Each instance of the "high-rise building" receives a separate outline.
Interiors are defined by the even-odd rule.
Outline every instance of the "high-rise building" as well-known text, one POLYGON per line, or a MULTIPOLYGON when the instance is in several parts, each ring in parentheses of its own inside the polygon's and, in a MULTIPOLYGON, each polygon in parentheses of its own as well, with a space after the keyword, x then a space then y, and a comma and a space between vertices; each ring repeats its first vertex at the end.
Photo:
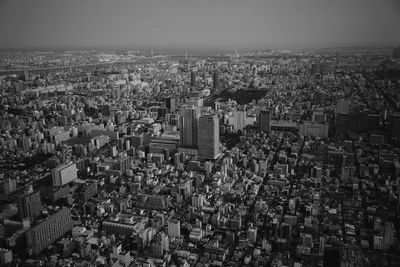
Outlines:
POLYGON ((176 219, 170 219, 168 222, 168 235, 175 237, 180 237, 181 234, 180 229, 180 221, 176 219))
POLYGON ((182 110, 180 126, 180 141, 182 146, 188 147, 192 147, 197 148, 198 144, 198 125, 200 112, 198 108, 186 108, 182 110))
POLYGON ((259 114, 259 127, 260 131, 262 131, 268 133, 271 131, 271 111, 269 110, 261 110, 259 114))
POLYGON ((73 224, 71 216, 71 212, 69 208, 63 208, 58 211, 45 220, 41 222, 37 225, 28 231, 26 235, 27 244, 29 249, 32 254, 36 255, 38 254, 58 239, 63 236, 69 231, 73 228, 73 224))
POLYGON ((291 236, 291 226, 287 223, 282 223, 280 226, 280 230, 279 237, 281 238, 285 238, 283 239, 289 240, 291 236))
POLYGON ((251 244, 252 244, 256 243, 257 239, 257 228, 254 227, 250 227, 247 232, 247 235, 251 244))
POLYGON ((394 227, 392 222, 386 222, 385 224, 384 233, 384 237, 383 235, 384 241, 384 245, 385 249, 389 249, 393 244, 394 236, 394 227))
POLYGON ((213 88, 216 89, 219 87, 219 78, 218 71, 216 70, 214 70, 213 77, 213 88))
POLYGON ((13 261, 13 257, 12 250, 3 248, 0 248, 0 265, 3 266, 7 266, 13 261))
POLYGON ((191 71, 191 77, 190 75, 191 79, 191 82, 190 83, 191 87, 195 87, 196 77, 196 75, 194 71, 191 71))
POLYGON ((192 206, 195 207, 202 207, 204 202, 204 196, 201 194, 196 194, 192 196, 192 206))
POLYGON ((391 114, 389 118, 389 126, 390 132, 392 137, 396 138, 400 138, 400 114, 398 113, 393 113, 395 114, 391 114))
POLYGON ((24 77, 25 81, 29 81, 29 71, 28 70, 24 70, 24 77))
POLYGON ((36 220, 40 213, 41 205, 41 200, 40 193, 41 192, 37 191, 34 192, 32 187, 31 185, 26 187, 26 189, 23 195, 19 196, 18 201, 18 211, 19 217, 20 219, 29 218, 31 222, 36 221, 36 220))
POLYGON ((8 177, 8 178, 3 179, 2 183, 1 181, 0 184, 0 193, 6 196, 7 195, 17 190, 17 179, 8 177))
POLYGON ((164 252, 165 251, 169 251, 169 239, 167 235, 163 233, 161 233, 161 246, 164 252))
POLYGON ((300 133, 305 136, 313 136, 326 138, 328 137, 329 125, 327 124, 322 124, 309 121, 304 121, 301 125, 300 123, 298 127, 300 133))
POLYGON ((326 240, 326 237, 324 236, 320 236, 319 241, 319 255, 323 255, 322 256, 324 255, 326 240))
POLYGON ((217 115, 202 115, 199 120, 198 142, 199 144, 199 158, 204 159, 216 159, 219 154, 219 123, 217 115))
POLYGON ((233 120, 232 124, 234 128, 235 131, 242 130, 246 125, 245 120, 246 122, 246 111, 242 110, 237 110, 239 111, 233 111, 233 120))
POLYGON ((170 97, 165 99, 166 107, 170 113, 174 113, 176 109, 176 106, 175 101, 176 103, 175 97, 170 97))
POLYGON ((70 162, 70 163, 60 165, 52 170, 52 174, 53 184, 55 186, 61 186, 70 182, 76 179, 77 179, 77 168, 75 163, 70 162))

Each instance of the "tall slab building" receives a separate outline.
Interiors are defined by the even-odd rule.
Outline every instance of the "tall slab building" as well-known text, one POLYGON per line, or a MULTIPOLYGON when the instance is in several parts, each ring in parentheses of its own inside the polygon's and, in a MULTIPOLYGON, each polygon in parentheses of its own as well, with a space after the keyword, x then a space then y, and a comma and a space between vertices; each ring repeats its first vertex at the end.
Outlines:
POLYGON ((36 220, 40 213, 41 205, 41 199, 40 192, 38 191, 33 191, 32 186, 28 186, 25 191, 24 194, 18 197, 18 210, 19 218, 21 219, 28 218, 32 222, 36 221, 36 220))
POLYGON ((180 142, 181 146, 195 148, 199 147, 198 146, 198 124, 200 112, 201 111, 197 108, 186 108, 181 111, 180 124, 180 142))
POLYGON ((216 159, 219 153, 219 121, 217 115, 202 115, 199 120, 198 143, 199 141, 199 159, 216 159))
POLYGON ((268 133, 271 131, 271 111, 269 110, 261 110, 259 114, 259 127, 260 131, 268 133))

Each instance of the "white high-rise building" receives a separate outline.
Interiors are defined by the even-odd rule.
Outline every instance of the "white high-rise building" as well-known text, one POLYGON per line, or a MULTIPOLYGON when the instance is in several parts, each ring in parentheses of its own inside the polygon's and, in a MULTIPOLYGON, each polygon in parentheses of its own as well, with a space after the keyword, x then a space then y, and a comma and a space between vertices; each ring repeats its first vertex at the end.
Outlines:
POLYGON ((229 121, 230 123, 228 124, 232 125, 235 131, 242 130, 246 125, 246 111, 238 110, 239 111, 234 111, 232 112, 232 116, 229 121))
POLYGON ((61 186, 66 184, 76 179, 77 179, 77 168, 75 163, 71 162, 69 163, 63 164, 53 169, 52 172, 53 185, 56 186, 61 186))
POLYGON ((192 206, 195 207, 202 207, 204 203, 204 196, 201 194, 196 194, 192 196, 192 206))
POLYGON ((180 237, 181 233, 180 232, 180 221, 175 219, 170 219, 168 222, 168 235, 175 237, 180 237))

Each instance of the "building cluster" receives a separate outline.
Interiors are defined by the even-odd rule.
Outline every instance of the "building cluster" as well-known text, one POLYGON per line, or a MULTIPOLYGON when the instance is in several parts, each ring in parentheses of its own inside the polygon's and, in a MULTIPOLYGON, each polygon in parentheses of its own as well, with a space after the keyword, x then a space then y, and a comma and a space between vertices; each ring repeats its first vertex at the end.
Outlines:
POLYGON ((98 66, 87 69, 51 70, 0 76, 0 154, 0 265, 49 266, 345 266, 400 266, 400 161, 400 60, 393 56, 368 54, 352 55, 301 53, 276 51, 227 55, 223 57, 167 59, 143 63, 137 62, 119 66, 98 66))
POLYGON ((14 51, 10 52, 4 51, 0 52, 0 72, 5 71, 11 73, 16 70, 25 70, 24 77, 27 81, 30 77, 29 72, 30 69, 63 68, 68 68, 72 66, 80 66, 102 64, 121 62, 130 62, 143 59, 149 56, 153 56, 140 51, 133 50, 116 53, 115 51, 83 50, 79 51, 75 50, 61 52, 50 51, 14 51))

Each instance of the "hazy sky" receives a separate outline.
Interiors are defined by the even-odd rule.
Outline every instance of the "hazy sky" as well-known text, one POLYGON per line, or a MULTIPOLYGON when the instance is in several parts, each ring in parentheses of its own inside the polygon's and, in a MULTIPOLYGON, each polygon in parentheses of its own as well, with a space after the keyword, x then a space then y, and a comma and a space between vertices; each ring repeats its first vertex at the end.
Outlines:
POLYGON ((151 46, 156 48, 169 47, 177 47, 190 49, 203 48, 223 48, 230 49, 263 48, 287 46, 376 45, 400 45, 400 0, 23 0, 0 0, 0 47, 100 47, 104 46, 133 47, 151 46))

